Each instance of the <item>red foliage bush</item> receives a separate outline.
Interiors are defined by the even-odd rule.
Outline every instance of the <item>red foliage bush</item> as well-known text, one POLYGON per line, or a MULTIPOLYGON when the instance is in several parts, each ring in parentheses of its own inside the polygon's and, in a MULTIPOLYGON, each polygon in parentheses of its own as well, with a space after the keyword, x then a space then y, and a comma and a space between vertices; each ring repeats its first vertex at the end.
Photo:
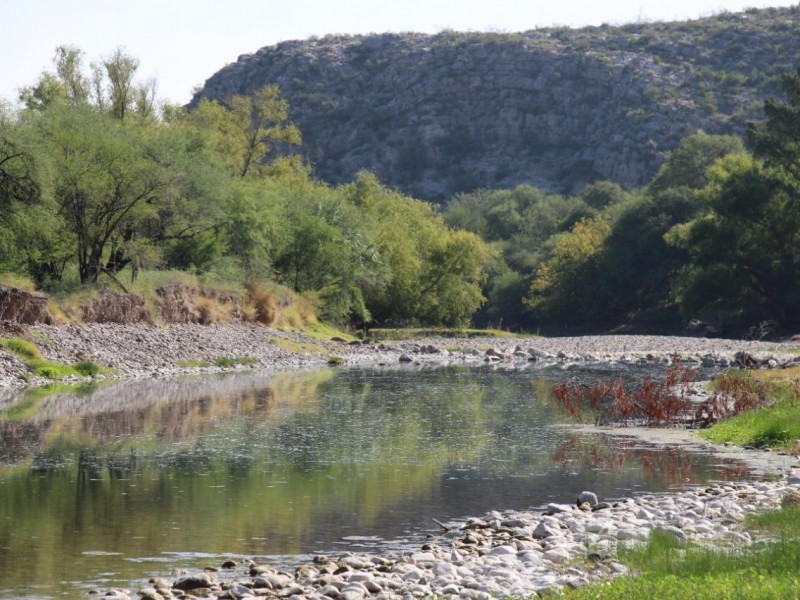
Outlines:
POLYGON ((580 420, 588 409, 594 417, 595 424, 604 425, 670 425, 688 420, 691 404, 687 397, 690 383, 697 373, 677 362, 659 382, 648 376, 641 385, 632 391, 627 391, 620 378, 610 382, 599 382, 590 387, 576 382, 555 385, 552 394, 558 402, 573 419, 580 420))

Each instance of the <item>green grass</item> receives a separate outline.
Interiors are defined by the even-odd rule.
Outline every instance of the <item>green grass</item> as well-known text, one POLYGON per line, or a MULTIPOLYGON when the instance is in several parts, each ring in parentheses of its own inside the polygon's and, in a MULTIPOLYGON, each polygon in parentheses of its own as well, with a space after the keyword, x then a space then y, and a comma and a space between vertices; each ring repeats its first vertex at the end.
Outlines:
POLYGON ((745 522, 745 528, 752 531, 759 530, 767 533, 777 541, 759 549, 751 547, 738 551, 713 550, 692 546, 681 548, 672 540, 663 536, 653 536, 645 547, 623 553, 619 558, 639 576, 619 578, 605 584, 585 588, 566 594, 570 600, 666 598, 671 600, 768 599, 800 598, 800 506, 793 507, 748 518, 745 522))
POLYGON ((36 376, 47 379, 57 380, 72 376, 85 377, 92 377, 104 371, 99 366, 90 361, 82 361, 74 365, 68 365, 49 361, 43 358, 38 348, 32 343, 26 340, 11 338, 6 339, 0 339, 0 345, 20 359, 31 371, 36 376))
POLYGON ((703 438, 714 443, 724 443, 728 442, 741 446, 764 447, 794 451, 800 446, 800 389, 798 382, 799 369, 781 369, 728 373, 728 375, 765 385, 771 406, 742 413, 730 419, 723 421, 699 433, 703 438))
POLYGON ((14 338, 0 340, 0 345, 10 352, 12 353, 22 360, 40 360, 42 357, 37 347, 29 341, 14 338))
POLYGON ((228 368, 233 367, 239 365, 247 366, 251 366, 256 365, 258 361, 256 359, 248 357, 237 357, 233 358, 218 358, 214 360, 214 365, 219 367, 228 368))
POLYGON ((368 331, 368 337, 374 340, 400 340, 417 339, 433 337, 456 338, 513 338, 524 337, 519 335, 504 331, 493 329, 425 328, 400 328, 396 329, 382 328, 373 328, 368 331))
POLYGON ((212 365, 209 361, 197 360, 188 360, 186 361, 176 361, 175 365, 182 368, 197 368, 208 367, 212 365))
POLYGON ((703 438, 715 443, 722 443, 729 442, 741 446, 770 447, 782 447, 800 440, 800 409, 789 407, 774 407, 744 413, 726 421, 721 422, 706 430, 699 432, 703 438))
POLYGON ((322 346, 308 342, 299 342, 282 338, 273 337, 269 340, 279 347, 289 352, 300 354, 323 354, 326 349, 322 346))
POLYGON ((348 333, 342 331, 330 325, 317 322, 309 325, 301 330, 301 333, 312 339, 322 341, 328 341, 334 338, 339 338, 345 340, 346 342, 357 341, 356 337, 348 333))

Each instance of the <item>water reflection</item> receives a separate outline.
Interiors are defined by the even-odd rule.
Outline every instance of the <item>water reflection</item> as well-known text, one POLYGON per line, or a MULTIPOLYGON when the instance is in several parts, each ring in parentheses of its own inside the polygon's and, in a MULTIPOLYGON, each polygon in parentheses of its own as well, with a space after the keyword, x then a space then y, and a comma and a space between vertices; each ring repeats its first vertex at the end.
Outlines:
MULTIPOLYGON (((565 471, 577 473, 590 469, 621 475, 637 468, 649 480, 662 481, 673 487, 703 483, 706 479, 704 471, 708 464, 708 458, 679 446, 663 446, 655 447, 644 444, 639 440, 607 436, 584 436, 570 435, 560 446, 553 455, 553 461, 565 471), (704 464, 698 465, 699 460, 704 464)), ((745 464, 733 461, 721 461, 715 468, 715 478, 721 481, 741 481, 749 475, 749 469, 745 464)))
MULTIPOLYGON (((234 376, 129 383, 67 393, 60 389, 3 399, 0 410, 0 546, 0 597, 17 597, 35 583, 46 596, 79 595, 90 586, 130 585, 131 580, 168 573, 170 566, 205 565, 211 556, 250 555, 283 557, 317 550, 330 552, 385 540, 397 546, 431 529, 431 519, 480 514, 492 509, 520 508, 568 499, 587 488, 607 498, 629 494, 632 489, 662 490, 686 480, 695 483, 726 477, 715 462, 697 454, 667 462, 655 451, 632 445, 623 452, 602 436, 578 436, 551 424, 559 420, 558 410, 547 398, 552 383, 575 374, 558 370, 502 371, 450 367, 424 370, 340 370, 268 377, 234 376)), ((592 370, 580 374, 587 379, 604 375, 592 370)))

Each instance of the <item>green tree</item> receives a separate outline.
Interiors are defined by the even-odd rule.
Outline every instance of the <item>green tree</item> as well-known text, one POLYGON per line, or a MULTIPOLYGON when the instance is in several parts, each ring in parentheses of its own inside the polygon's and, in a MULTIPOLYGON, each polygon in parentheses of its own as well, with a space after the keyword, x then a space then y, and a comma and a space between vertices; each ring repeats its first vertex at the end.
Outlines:
POLYGON ((541 322, 552 328, 571 325, 585 326, 593 324, 602 314, 605 292, 597 281, 603 262, 603 250, 611 228, 606 218, 601 216, 590 220, 579 221, 570 231, 558 237, 553 247, 550 258, 537 269, 526 303, 538 317, 541 322))
POLYGON ((76 238, 76 253, 80 282, 93 283, 104 268, 103 259, 115 239, 131 240, 137 222, 154 214, 168 185, 167 175, 153 154, 143 131, 124 124, 88 107, 66 108, 53 107, 38 119, 36 125, 43 151, 49 157, 53 175, 52 190, 59 212, 76 238))
POLYGON ((709 213, 688 223, 674 228, 668 235, 668 241, 689 251, 691 262, 684 270, 676 288, 676 295, 686 315, 723 320, 734 326, 744 326, 760 320, 775 320, 786 326, 796 326, 800 321, 797 315, 800 301, 800 258, 796 250, 800 245, 800 185, 782 169, 765 165, 756 159, 742 154, 727 157, 711 170, 712 181, 704 191, 704 197, 710 209, 709 213))
POLYGON ((712 164, 719 159, 729 154, 744 152, 744 145, 740 139, 732 136, 710 135, 703 133, 696 133, 684 139, 678 147, 672 151, 648 187, 652 193, 658 193, 670 188, 686 187, 692 189, 700 189, 708 184, 707 171, 712 164))
POLYGON ((114 52, 102 61, 103 66, 107 80, 108 105, 111 115, 120 120, 124 120, 134 103, 135 99, 134 90, 134 78, 139 66, 139 60, 127 54, 123 48, 117 48, 114 52))
POLYGON ((241 178, 253 173, 259 173, 264 169, 263 162, 278 144, 292 145, 299 144, 301 139, 299 130, 288 121, 288 102, 280 97, 279 89, 273 85, 267 85, 257 91, 251 96, 233 96, 223 104, 207 99, 202 99, 196 109, 192 111, 189 118, 198 126, 214 134, 216 146, 220 154, 241 178))
POLYGON ((748 128, 748 138, 755 156, 762 159, 769 165, 783 167, 795 180, 800 180, 800 66, 795 73, 782 75, 782 85, 786 98, 786 102, 781 102, 775 99, 768 99, 764 105, 765 121, 759 124, 751 124, 748 128))

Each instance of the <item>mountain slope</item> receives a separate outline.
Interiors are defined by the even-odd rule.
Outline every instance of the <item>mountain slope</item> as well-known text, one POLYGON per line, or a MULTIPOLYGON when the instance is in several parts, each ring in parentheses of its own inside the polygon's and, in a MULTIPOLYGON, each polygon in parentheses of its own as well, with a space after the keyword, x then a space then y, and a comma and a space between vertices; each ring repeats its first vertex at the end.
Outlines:
POLYGON ((780 94, 779 76, 797 67, 800 56, 800 5, 789 8, 726 13, 694 21, 592 27, 582 29, 550 28, 512 34, 443 32, 437 35, 403 34, 336 36, 280 43, 241 57, 209 78, 189 106, 204 96, 221 100, 234 94, 248 94, 267 83, 277 83, 290 104, 290 116, 304 134, 303 152, 320 178, 335 183, 349 180, 361 169, 373 170, 384 182, 421 198, 443 200, 455 192, 481 187, 510 187, 527 182, 551 191, 574 192, 595 179, 609 179, 629 188, 645 184, 682 137, 694 132, 742 134, 747 121, 760 118, 763 98, 780 94))

